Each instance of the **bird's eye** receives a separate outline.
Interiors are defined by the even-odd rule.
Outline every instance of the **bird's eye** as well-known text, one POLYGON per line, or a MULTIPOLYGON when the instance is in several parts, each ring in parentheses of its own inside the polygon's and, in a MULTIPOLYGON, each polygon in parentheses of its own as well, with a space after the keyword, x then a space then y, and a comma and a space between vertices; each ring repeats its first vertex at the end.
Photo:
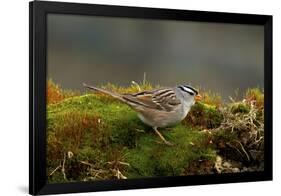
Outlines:
POLYGON ((190 91, 184 91, 187 93, 192 96, 196 95, 193 93, 195 92, 190 91))

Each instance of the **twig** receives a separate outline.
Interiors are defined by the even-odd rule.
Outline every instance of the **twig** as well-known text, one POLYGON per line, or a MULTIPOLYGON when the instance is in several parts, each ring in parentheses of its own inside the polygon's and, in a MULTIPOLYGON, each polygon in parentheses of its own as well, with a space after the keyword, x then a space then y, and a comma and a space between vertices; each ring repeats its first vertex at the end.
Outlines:
POLYGON ((53 175, 58 169, 62 167, 61 164, 55 168, 49 175, 49 177, 53 175))
POLYGON ((145 133, 145 131, 140 129, 135 129, 136 131, 141 133, 145 133))
POLYGON ((115 174, 113 175, 117 177, 117 179, 127 179, 127 177, 122 174, 119 169, 111 169, 111 171, 115 174))
POLYGON ((99 175, 100 174, 104 173, 108 173, 108 171, 106 170, 100 169, 96 170, 98 169, 92 169, 91 167, 90 172, 90 174, 94 176, 92 176, 94 179, 99 178, 97 179, 102 179, 104 178, 99 175))
POLYGON ((97 171, 95 175, 94 176, 95 180, 97 177, 102 178, 98 175, 101 173, 103 173, 103 171, 97 171))
POLYGON ((129 166, 130 166, 130 164, 125 162, 119 161, 108 161, 110 162, 106 162, 111 165, 116 164, 124 165, 129 166))
POLYGON ((238 148, 233 145, 229 142, 225 143, 232 148, 234 148, 243 158, 243 155, 238 148))
POLYGON ((80 163, 87 165, 91 167, 94 167, 94 165, 85 161, 80 161, 80 163))
POLYGON ((130 166, 130 164, 125 162, 119 161, 117 162, 122 165, 130 166))
POLYGON ((244 147, 240 141, 236 140, 233 140, 238 143, 239 143, 248 160, 249 162, 250 160, 250 158, 244 147))
POLYGON ((91 175, 94 175, 88 178, 91 179, 98 179, 96 178, 100 179, 104 179, 100 176, 99 175, 99 174, 108 172, 108 171, 101 169, 94 169, 95 166, 92 164, 88 162, 84 161, 78 161, 81 163, 90 167, 90 171, 91 175))
POLYGON ((61 171, 62 171, 64 179, 67 180, 65 172, 65 165, 66 157, 64 153, 64 158, 61 171))

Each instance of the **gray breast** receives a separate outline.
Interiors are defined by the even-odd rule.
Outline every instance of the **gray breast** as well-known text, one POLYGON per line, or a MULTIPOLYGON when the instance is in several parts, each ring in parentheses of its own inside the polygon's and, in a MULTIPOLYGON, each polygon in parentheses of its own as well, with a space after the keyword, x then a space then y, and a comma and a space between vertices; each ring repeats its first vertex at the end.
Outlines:
POLYGON ((139 113, 138 112, 138 116, 142 122, 152 127, 165 127, 173 125, 179 122, 184 119, 188 111, 183 109, 182 105, 179 105, 179 107, 175 108, 175 110, 167 112, 168 111, 162 111, 150 109, 148 109, 139 113))

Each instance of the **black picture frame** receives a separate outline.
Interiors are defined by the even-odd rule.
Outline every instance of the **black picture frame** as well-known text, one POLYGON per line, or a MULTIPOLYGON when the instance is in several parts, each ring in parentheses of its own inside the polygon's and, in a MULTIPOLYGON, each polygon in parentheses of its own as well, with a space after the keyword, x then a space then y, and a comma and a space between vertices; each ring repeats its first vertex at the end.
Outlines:
POLYGON ((213 184, 272 180, 273 171, 272 160, 272 57, 272 16, 268 15, 260 15, 195 11, 136 7, 99 5, 57 2, 33 1, 29 3, 29 55, 30 66, 29 97, 29 122, 30 126, 29 139, 29 162, 29 194, 46 194, 69 193, 112 190, 132 189, 162 187, 213 184), (162 19, 212 22, 225 23, 250 24, 264 25, 264 68, 265 116, 265 155, 265 160, 264 171, 260 172, 248 172, 240 173, 186 176, 145 178, 141 179, 119 180, 111 180, 91 182, 81 182, 57 184, 48 184, 46 172, 46 17, 48 13, 109 16, 137 18, 162 19))

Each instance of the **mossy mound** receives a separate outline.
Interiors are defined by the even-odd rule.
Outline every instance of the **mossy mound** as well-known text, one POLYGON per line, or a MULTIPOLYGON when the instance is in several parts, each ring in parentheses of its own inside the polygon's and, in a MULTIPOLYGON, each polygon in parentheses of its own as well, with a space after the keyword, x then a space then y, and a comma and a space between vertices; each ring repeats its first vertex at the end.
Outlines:
POLYGON ((250 106, 247 104, 242 102, 238 102, 236 103, 230 104, 231 111, 233 114, 240 113, 249 113, 250 109, 250 106))
MULTIPOLYGON (((58 85, 48 81, 47 128, 47 171, 49 183, 53 183, 77 181, 86 181, 110 179, 140 178, 158 176, 172 176, 244 171, 255 171, 263 169, 263 147, 264 127, 263 94, 261 90, 257 88, 248 90, 243 101, 235 101, 224 105, 219 96, 210 92, 203 92, 203 100, 193 106, 185 119, 174 127, 159 129, 165 138, 175 145, 171 146, 165 145, 150 127, 143 124, 131 108, 109 96, 98 94, 87 93, 83 95, 60 89, 58 85), (228 166, 234 164, 233 160, 239 163, 233 168, 228 166), (218 169, 220 164, 223 169, 218 169), (225 164, 228 168, 223 168, 225 164)), ((146 82, 142 84, 129 87, 120 87, 109 84, 103 87, 120 93, 134 93, 140 90, 147 90, 156 88, 146 82)))
POLYGON ((252 102, 245 101, 232 103, 227 106, 221 110, 224 116, 224 119, 220 126, 217 129, 213 130, 213 135, 214 143, 217 145, 216 148, 223 157, 243 163, 246 165, 254 165, 263 168, 264 156, 264 119, 263 108, 260 104, 258 105, 254 104, 257 102, 252 102))
POLYGON ((162 144, 155 143, 159 139, 154 137, 153 133, 148 134, 144 135, 139 139, 139 145, 135 148, 126 150, 126 159, 131 165, 128 171, 128 176, 131 177, 154 176, 173 176, 182 175, 185 169, 185 167, 192 163, 192 162, 204 159, 211 160, 215 157, 215 152, 209 144, 208 139, 204 133, 200 132, 189 127, 185 127, 184 125, 179 125, 174 128, 163 132, 164 137, 173 142, 174 146, 169 146, 162 144))
POLYGON ((129 178, 159 176, 187 175, 186 169, 192 162, 200 160, 214 160, 216 154, 204 133, 193 127, 185 123, 173 127, 160 130, 163 134, 165 138, 175 144, 171 147, 161 143, 161 141, 151 128, 144 125, 138 118, 136 113, 126 105, 117 101, 111 99, 107 99, 103 96, 92 94, 85 95, 68 98, 58 103, 49 105, 47 109, 47 120, 48 124, 47 128, 48 144, 47 150, 48 158, 48 174, 55 170, 55 168, 64 163, 64 172, 55 172, 49 176, 49 182, 75 181, 105 179, 113 179, 118 177, 118 171, 125 177, 129 178), (102 171, 97 176, 93 170, 102 171), (71 157, 67 156, 70 152, 74 155, 71 157))
POLYGON ((217 127, 220 126, 220 125, 223 120, 223 116, 216 106, 206 104, 201 102, 197 102, 191 109, 186 118, 185 121, 187 124, 191 124, 195 126, 200 126, 201 128, 212 129, 217 127))

